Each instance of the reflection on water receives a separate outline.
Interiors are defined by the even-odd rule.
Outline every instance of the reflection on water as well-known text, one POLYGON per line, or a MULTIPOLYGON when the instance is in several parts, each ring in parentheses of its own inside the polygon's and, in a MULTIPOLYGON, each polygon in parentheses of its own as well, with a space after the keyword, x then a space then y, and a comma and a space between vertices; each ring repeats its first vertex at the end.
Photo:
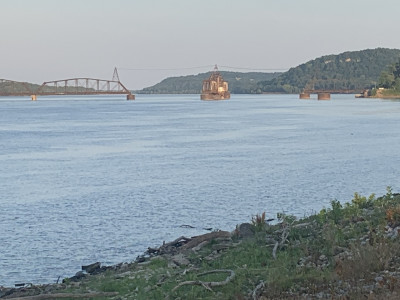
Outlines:
POLYGON ((297 95, 233 95, 230 101, 212 102, 200 101, 198 95, 140 96, 134 101, 126 101, 122 98, 102 97, 100 102, 94 98, 41 98, 36 102, 15 98, 0 98, 0 197, 2 242, 0 246, 0 285, 12 285, 16 282, 48 283, 60 277, 72 276, 83 265, 98 261, 109 264, 132 260, 149 246, 155 246, 179 236, 203 233, 202 227, 231 230, 239 223, 249 221, 253 215, 266 211, 268 219, 283 211, 300 216, 317 211, 334 199, 349 201, 354 192, 384 194, 387 184, 398 190, 400 106, 398 102, 369 99, 356 99, 351 95, 333 95, 331 101, 299 100, 297 95), (198 229, 179 228, 183 224, 190 224, 198 229))

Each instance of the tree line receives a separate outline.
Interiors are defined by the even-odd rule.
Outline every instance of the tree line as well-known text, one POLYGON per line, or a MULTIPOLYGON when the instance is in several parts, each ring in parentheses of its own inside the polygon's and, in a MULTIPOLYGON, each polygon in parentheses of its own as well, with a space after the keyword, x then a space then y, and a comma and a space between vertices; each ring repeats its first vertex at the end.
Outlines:
POLYGON ((391 65, 387 68, 387 70, 382 71, 381 76, 380 74, 379 80, 378 87, 389 89, 393 89, 399 91, 400 91, 400 57, 399 60, 395 63, 391 65))
MULTIPOLYGON (((396 49, 377 48, 358 51, 345 52, 337 55, 327 55, 305 63, 289 70, 278 77, 268 81, 263 81, 258 84, 260 91, 265 92, 298 93, 306 89, 314 89, 319 90, 323 89, 336 90, 347 90, 359 92, 377 85, 381 73, 388 65, 392 65, 400 56, 400 50, 396 49)), ((392 71, 384 74, 382 80, 386 83, 393 83, 394 79, 392 71)))

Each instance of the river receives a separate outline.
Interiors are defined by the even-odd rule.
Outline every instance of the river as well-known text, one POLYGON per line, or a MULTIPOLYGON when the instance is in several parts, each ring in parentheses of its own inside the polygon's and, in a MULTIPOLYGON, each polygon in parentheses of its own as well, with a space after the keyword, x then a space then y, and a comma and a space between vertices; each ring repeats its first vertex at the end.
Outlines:
POLYGON ((122 97, 40 97, 37 102, 22 98, 0 98, 0 228, 1 232, 0 255, 0 285, 12 286, 16 283, 52 283, 61 278, 73 276, 84 265, 98 261, 106 265, 132 261, 150 246, 154 247, 182 235, 191 236, 207 232, 204 228, 233 230, 237 224, 250 221, 254 215, 265 211, 268 218, 274 218, 279 211, 302 217, 328 206, 331 200, 350 201, 354 193, 383 195, 389 185, 395 193, 399 191, 400 143, 400 102, 371 99, 355 99, 353 95, 332 95, 332 101, 299 100, 297 95, 233 95, 228 101, 199 101, 199 95, 137 95, 136 101, 127 101, 122 97), (181 225, 190 225, 196 228, 182 228, 181 225))

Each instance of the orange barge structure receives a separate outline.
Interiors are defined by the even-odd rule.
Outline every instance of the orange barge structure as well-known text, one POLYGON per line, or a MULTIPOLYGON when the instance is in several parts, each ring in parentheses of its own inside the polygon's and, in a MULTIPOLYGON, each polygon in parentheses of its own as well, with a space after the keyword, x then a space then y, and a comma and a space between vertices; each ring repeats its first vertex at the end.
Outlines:
POLYGON ((201 100, 225 100, 230 99, 230 93, 228 89, 228 82, 224 80, 218 69, 217 65, 215 65, 214 70, 210 76, 209 79, 204 80, 203 83, 201 96, 201 100))

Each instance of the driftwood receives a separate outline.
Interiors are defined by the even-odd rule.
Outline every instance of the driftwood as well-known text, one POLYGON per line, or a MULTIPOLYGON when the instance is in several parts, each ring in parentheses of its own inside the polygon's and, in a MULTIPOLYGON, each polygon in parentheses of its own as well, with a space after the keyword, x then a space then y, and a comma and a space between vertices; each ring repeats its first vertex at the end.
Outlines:
POLYGON ((273 258, 276 259, 276 252, 278 248, 279 244, 279 242, 276 242, 273 249, 272 254, 273 258))
POLYGON ((106 297, 111 297, 116 296, 120 293, 116 292, 105 292, 103 293, 83 293, 79 294, 69 293, 63 293, 47 294, 43 294, 32 296, 28 296, 13 298, 13 300, 42 300, 68 298, 75 298, 80 299, 85 298, 106 297))
POLYGON ((148 249, 146 252, 151 255, 160 255, 162 254, 174 252, 174 250, 175 250, 185 244, 191 240, 191 238, 187 238, 187 237, 182 236, 178 238, 171 242, 167 243, 164 242, 163 245, 158 248, 154 248, 148 247, 148 249))
POLYGON ((276 259, 276 253, 278 249, 278 247, 282 247, 286 241, 289 234, 289 226, 285 226, 282 232, 281 239, 281 241, 280 242, 276 241, 276 242, 273 249, 272 254, 273 258, 276 259))
POLYGON ((309 222, 305 223, 301 223, 291 226, 294 228, 298 228, 307 227, 311 225, 313 225, 309 222))
POLYGON ((206 282, 208 281, 202 281, 198 280, 194 281, 186 281, 182 282, 179 284, 172 290, 173 292, 185 285, 197 285, 202 286, 206 289, 210 291, 212 291, 211 287, 222 286, 227 284, 234 279, 236 273, 232 270, 226 269, 221 269, 219 270, 213 270, 199 274, 198 276, 202 276, 214 273, 219 273, 223 272, 226 273, 230 273, 230 274, 225 280, 217 282, 212 281, 206 282))
POLYGON ((264 281, 261 281, 256 287, 251 294, 253 300, 257 300, 258 296, 258 291, 263 288, 264 288, 265 284, 264 281))
POLYGON ((167 243, 164 242, 162 246, 159 248, 165 248, 173 246, 174 247, 179 247, 191 240, 191 238, 187 238, 187 237, 182 236, 178 238, 171 242, 167 243))
POLYGON ((231 235, 230 232, 226 231, 218 231, 214 232, 208 233, 198 236, 192 237, 193 238, 189 241, 184 245, 183 245, 182 249, 191 249, 197 246, 203 242, 208 241, 219 238, 231 239, 231 235))
POLYGON ((184 250, 191 249, 199 245, 205 241, 209 241, 215 239, 231 239, 231 235, 230 232, 224 231, 218 231, 214 232, 208 233, 202 235, 196 236, 189 238, 182 236, 175 240, 166 244, 164 241, 163 245, 158 248, 154 248, 148 247, 147 254, 151 255, 174 254, 180 250, 184 250))

